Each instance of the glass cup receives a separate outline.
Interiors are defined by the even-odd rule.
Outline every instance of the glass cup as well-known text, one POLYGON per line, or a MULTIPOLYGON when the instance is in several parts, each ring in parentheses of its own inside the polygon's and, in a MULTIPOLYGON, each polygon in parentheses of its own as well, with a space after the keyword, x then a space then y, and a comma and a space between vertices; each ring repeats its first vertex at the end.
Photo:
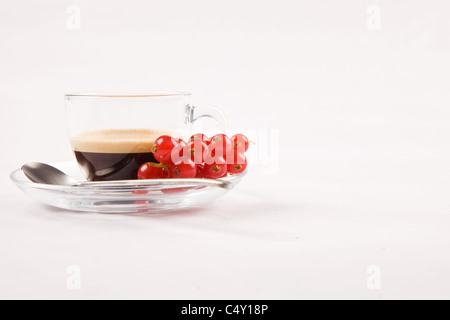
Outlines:
POLYGON ((204 119, 214 118, 217 132, 225 132, 228 126, 226 117, 220 109, 210 106, 192 106, 191 94, 174 92, 142 94, 120 93, 74 93, 65 95, 65 102, 69 136, 70 142, 76 158, 88 181, 103 181, 136 179, 139 167, 146 162, 156 162, 152 152, 153 143, 160 136, 165 134, 184 139, 188 138, 204 119))

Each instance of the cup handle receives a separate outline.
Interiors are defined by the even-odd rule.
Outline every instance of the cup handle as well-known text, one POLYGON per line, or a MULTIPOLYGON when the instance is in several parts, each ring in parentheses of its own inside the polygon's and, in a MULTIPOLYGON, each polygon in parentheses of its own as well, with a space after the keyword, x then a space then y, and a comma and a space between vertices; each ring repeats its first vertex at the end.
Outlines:
POLYGON ((222 110, 214 106, 207 105, 205 106, 190 106, 189 115, 190 131, 193 132, 195 125, 201 124, 202 120, 209 118, 214 120, 216 123, 216 128, 207 128, 201 127, 198 132, 207 132, 207 130, 214 130, 218 131, 215 133, 226 133, 228 129, 228 121, 226 116, 222 110))

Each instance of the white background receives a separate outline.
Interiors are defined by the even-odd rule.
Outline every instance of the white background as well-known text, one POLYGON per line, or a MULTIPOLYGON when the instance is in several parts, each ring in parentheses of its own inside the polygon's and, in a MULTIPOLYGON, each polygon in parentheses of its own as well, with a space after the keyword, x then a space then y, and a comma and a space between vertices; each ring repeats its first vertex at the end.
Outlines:
POLYGON ((449 90, 450 58, 450 6, 448 1, 364 0, 323 1, 213 1, 209 0, 93 1, 24 1, 0 0, 0 146, 2 151, 0 193, 0 298, 26 298, 281 299, 317 298, 372 299, 450 298, 450 199, 450 125, 449 90), (161 89, 193 92, 197 103, 218 105, 227 113, 232 127, 272 132, 279 129, 279 141, 271 146, 280 159, 277 174, 264 175, 264 166, 255 151, 249 175, 236 190, 203 208, 169 214, 138 216, 79 213, 46 207, 22 193, 8 178, 9 173, 25 162, 73 160, 64 123, 63 94, 76 91, 144 91, 161 89), (68 266, 77 265, 81 271, 81 290, 69 290, 66 285, 68 266), (379 290, 369 290, 367 269, 374 264, 381 272, 379 290), (76 5, 81 11, 80 29, 69 29, 69 6, 76 5), (381 29, 372 29, 370 5, 380 9, 381 29))

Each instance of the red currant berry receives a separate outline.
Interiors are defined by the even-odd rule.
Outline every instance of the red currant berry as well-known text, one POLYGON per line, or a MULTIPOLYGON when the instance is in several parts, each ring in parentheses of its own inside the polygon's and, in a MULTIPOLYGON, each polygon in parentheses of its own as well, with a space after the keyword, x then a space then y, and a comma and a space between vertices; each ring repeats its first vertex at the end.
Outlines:
POLYGON ((226 159, 228 152, 229 154, 232 150, 232 143, 230 138, 224 134, 218 134, 211 138, 209 146, 210 151, 211 149, 211 154, 214 158, 216 156, 225 158, 226 159))
POLYGON ((172 163, 171 158, 171 153, 174 148, 179 144, 177 140, 169 136, 165 135, 164 135, 156 139, 153 146, 152 151, 155 158, 157 160, 162 163, 167 164, 168 164, 172 163))
POLYGON ((222 157, 218 157, 220 158, 215 159, 213 163, 209 164, 205 164, 204 168, 205 172, 205 177, 207 178, 214 179, 224 177, 227 173, 227 165, 225 159, 222 157))
POLYGON ((177 146, 176 145, 173 149, 172 148, 170 160, 171 158, 171 164, 177 163, 181 161, 184 162, 191 158, 190 153, 190 151, 188 147, 188 144, 182 140, 181 141, 177 146))
POLYGON ((197 139, 198 139, 208 144, 209 142, 209 138, 205 135, 201 133, 196 133, 198 134, 195 134, 191 136, 189 141, 191 141, 197 139))
POLYGON ((204 155, 208 155, 208 147, 206 143, 198 139, 194 139, 196 140, 191 140, 187 145, 188 150, 188 154, 190 155, 191 160, 192 160, 197 164, 202 164, 204 161, 204 155))
POLYGON ((222 149, 220 146, 218 147, 214 144, 209 144, 203 155, 203 160, 205 164, 212 164, 216 162, 216 160, 219 164, 222 159, 226 159, 226 156, 222 154, 222 149))
POLYGON ((233 174, 238 174, 243 172, 246 170, 248 162, 247 163, 247 159, 245 155, 241 153, 237 153, 234 158, 234 162, 227 165, 227 169, 228 173, 233 174))
POLYGON ((219 146, 221 145, 223 149, 224 150, 226 151, 231 149, 232 148, 232 144, 231 140, 227 135, 223 134, 218 134, 214 136, 213 136, 210 141, 211 144, 216 144, 219 146))
POLYGON ((193 161, 191 160, 184 161, 186 162, 181 161, 175 164, 170 165, 169 169, 170 177, 173 178, 193 178, 196 176, 197 172, 197 167, 193 161))
POLYGON ((142 164, 138 171, 138 179, 161 179, 168 178, 168 172, 165 166, 161 164, 152 163, 150 162, 149 162, 142 164))
POLYGON ((197 171, 196 178, 206 178, 206 174, 204 165, 202 164, 197 164, 197 171))
POLYGON ((242 153, 246 152, 248 150, 249 146, 249 141, 247 137, 245 135, 241 134, 237 134, 231 137, 231 139, 232 145, 235 151, 242 153))

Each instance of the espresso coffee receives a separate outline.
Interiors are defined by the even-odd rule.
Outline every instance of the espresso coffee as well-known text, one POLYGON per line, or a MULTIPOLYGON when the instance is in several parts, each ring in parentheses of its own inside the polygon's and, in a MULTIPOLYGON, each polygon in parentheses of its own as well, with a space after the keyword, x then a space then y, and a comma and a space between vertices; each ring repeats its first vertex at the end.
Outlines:
POLYGON ((160 136, 165 134, 174 136, 174 132, 166 132, 155 130, 140 129, 138 130, 106 130, 85 132, 71 139, 71 143, 77 160, 88 181, 99 181, 120 180, 137 179, 137 173, 140 166, 146 162, 157 162, 152 153, 152 148, 155 140, 160 136))

